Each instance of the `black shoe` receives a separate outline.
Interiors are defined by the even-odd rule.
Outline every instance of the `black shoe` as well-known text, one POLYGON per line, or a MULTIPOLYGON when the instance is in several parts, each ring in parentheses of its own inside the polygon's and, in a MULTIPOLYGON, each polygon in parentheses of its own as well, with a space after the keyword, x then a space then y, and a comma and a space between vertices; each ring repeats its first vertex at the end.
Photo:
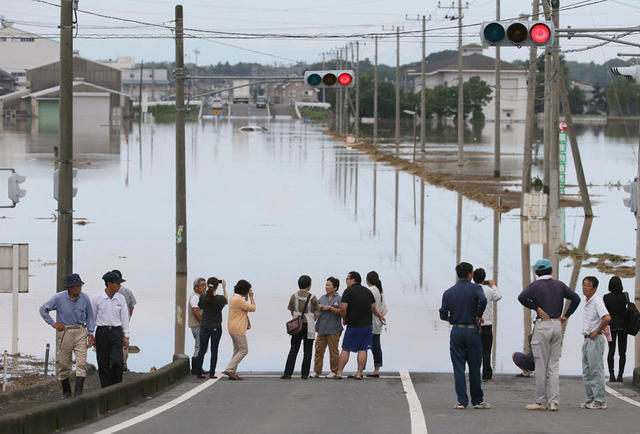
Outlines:
POLYGON ((620 373, 619 374, 616 381, 622 383, 623 381, 623 375, 624 374, 620 373))
POLYGON ((610 378, 609 382, 616 382, 616 378, 614 373, 610 373, 610 378))
POLYGON ((286 380, 291 379, 291 375, 289 375, 283 374, 280 378, 284 380, 286 380))
POLYGON ((70 381, 67 377, 67 379, 61 380, 61 384, 63 393, 63 398, 70 398, 71 396, 71 388, 70 381))
POLYGON ((300 377, 302 378, 300 379, 304 379, 302 380, 307 379, 309 378, 309 375, 304 375, 300 377))
POLYGON ((76 379, 74 389, 74 396, 78 396, 82 394, 83 390, 84 380, 85 382, 85 377, 76 377, 76 379))

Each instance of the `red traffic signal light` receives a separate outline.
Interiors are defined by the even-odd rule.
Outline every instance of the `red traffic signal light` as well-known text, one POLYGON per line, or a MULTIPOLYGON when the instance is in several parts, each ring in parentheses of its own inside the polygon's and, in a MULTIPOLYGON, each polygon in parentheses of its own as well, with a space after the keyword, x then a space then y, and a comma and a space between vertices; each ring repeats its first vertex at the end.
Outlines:
POLYGON ((539 45, 543 45, 547 43, 551 37, 551 29, 547 25, 542 23, 538 23, 533 25, 530 30, 530 35, 531 39, 535 44, 539 45))
POLYGON ((304 75, 304 82, 306 85, 318 88, 329 88, 338 86, 347 87, 352 87, 354 74, 353 70, 322 70, 318 71, 306 71, 304 75))

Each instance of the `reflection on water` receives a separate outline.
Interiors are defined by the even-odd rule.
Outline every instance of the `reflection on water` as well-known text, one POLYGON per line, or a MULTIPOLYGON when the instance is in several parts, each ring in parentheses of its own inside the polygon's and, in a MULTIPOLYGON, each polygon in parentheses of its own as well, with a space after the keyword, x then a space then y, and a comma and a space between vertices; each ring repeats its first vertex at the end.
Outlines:
MULTIPOLYGON (((187 212, 189 228, 189 260, 187 280, 214 275, 232 283, 243 277, 254 285, 257 307, 248 336, 250 350, 242 369, 282 370, 289 344, 283 326, 289 314, 285 307, 301 273, 313 277, 312 293, 322 294, 327 276, 338 276, 344 291, 344 276, 351 270, 380 272, 389 309, 387 333, 382 336, 386 370, 405 368, 424 371, 449 371, 448 340, 449 327, 438 315, 442 293, 455 280, 454 267, 462 259, 482 268, 498 283, 504 298, 496 306, 494 359, 496 372, 515 372, 510 353, 522 348, 531 329, 531 315, 517 301, 518 292, 532 280, 531 263, 550 250, 539 224, 520 219, 518 210, 501 215, 454 192, 434 187, 401 170, 378 163, 323 134, 319 127, 292 121, 267 122, 267 133, 241 133, 239 120, 187 124, 187 212)), ((74 268, 87 283, 84 290, 90 294, 103 290, 100 276, 107 270, 119 268, 139 301, 132 319, 132 343, 141 347, 142 353, 130 356, 130 368, 143 371, 170 361, 173 351, 175 275, 174 208, 175 132, 172 125, 146 124, 76 143, 76 157, 86 163, 80 170, 75 216, 86 218, 91 224, 74 227, 74 268)), ((1 242, 30 242, 30 292, 20 296, 20 350, 42 356, 46 342, 53 342, 54 332, 40 320, 37 309, 55 290, 56 223, 46 219, 57 207, 51 195, 55 134, 34 132, 29 124, 5 124, 0 135, 0 164, 27 174, 27 197, 0 219, 1 242)), ((623 191, 610 187, 593 187, 595 219, 584 220, 580 209, 564 210, 565 241, 594 252, 611 252, 634 256, 634 219, 622 203, 623 191)), ((587 129, 578 137, 589 182, 600 185, 611 179, 632 180, 636 166, 632 150, 636 140, 608 137, 606 131, 587 129)), ((567 325, 561 368, 564 374, 580 372, 581 308, 567 325)), ((597 275, 605 289, 609 277, 569 259, 560 261, 559 277, 575 289, 586 274, 597 275)), ((485 127, 471 148, 491 152, 492 143, 482 138, 493 130, 485 127)), ((220 347, 220 366, 231 356, 231 342, 225 332, 220 347)), ((10 330, 9 303, 1 303, 0 327, 10 330)), ((519 141, 503 139, 503 149, 517 151, 519 141)), ((9 347, 9 332, 0 336, 0 349, 9 347)), ((194 347, 190 333, 186 333, 187 353, 194 347)), ((632 291, 632 280, 623 279, 626 289, 632 291)), ((575 177, 568 162, 568 178, 575 177)))

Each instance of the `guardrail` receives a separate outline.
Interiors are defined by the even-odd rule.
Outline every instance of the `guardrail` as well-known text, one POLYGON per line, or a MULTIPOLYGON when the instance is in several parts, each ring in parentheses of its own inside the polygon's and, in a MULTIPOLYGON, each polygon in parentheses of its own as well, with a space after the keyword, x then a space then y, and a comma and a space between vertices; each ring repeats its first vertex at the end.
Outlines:
POLYGON ((190 371, 188 358, 184 356, 178 358, 173 362, 155 371, 126 382, 91 392, 86 393, 81 396, 54 402, 0 416, 0 434, 36 434, 54 432, 87 422, 93 419, 107 415, 111 411, 138 402, 169 387, 189 375, 190 371))

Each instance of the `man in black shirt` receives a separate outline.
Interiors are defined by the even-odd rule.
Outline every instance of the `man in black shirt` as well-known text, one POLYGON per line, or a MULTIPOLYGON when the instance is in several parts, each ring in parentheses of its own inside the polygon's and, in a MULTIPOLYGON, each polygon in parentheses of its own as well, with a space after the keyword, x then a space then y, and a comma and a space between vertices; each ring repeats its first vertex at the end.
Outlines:
POLYGON ((340 313, 347 326, 344 337, 336 375, 335 379, 341 379, 343 370, 349 359, 350 352, 357 352, 358 370, 353 379, 361 380, 367 357, 367 350, 371 349, 372 339, 372 312, 380 319, 382 323, 386 324, 385 318, 380 313, 377 308, 374 297, 370 290, 361 285, 361 277, 359 273, 352 271, 347 274, 346 280, 347 288, 342 295, 340 313))

